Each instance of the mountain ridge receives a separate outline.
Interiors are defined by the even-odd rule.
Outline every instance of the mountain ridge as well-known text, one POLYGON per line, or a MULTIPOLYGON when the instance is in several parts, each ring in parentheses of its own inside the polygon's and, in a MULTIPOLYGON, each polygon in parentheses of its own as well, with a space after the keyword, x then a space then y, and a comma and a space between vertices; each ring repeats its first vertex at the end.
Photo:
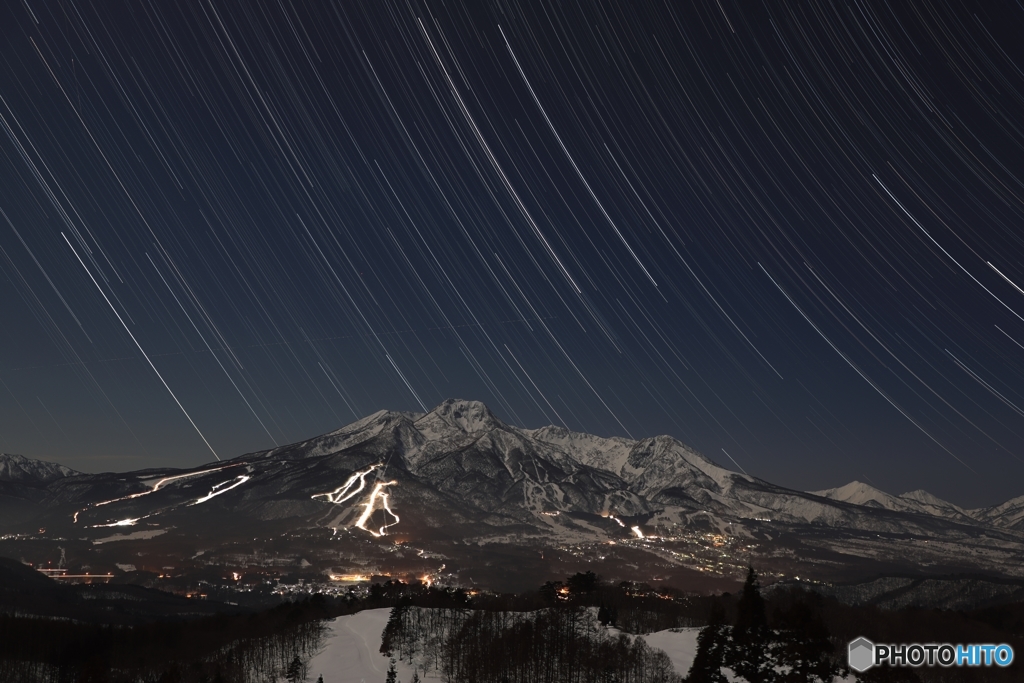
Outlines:
POLYGON ((0 481, 22 482, 26 483, 33 482, 44 484, 63 477, 80 475, 81 473, 57 463, 31 458, 16 454, 0 453, 0 481))
MULTIPOLYGON (((425 413, 380 410, 339 429, 299 442, 186 469, 94 474, 64 472, 47 482, 0 482, 0 532, 39 540, 56 535, 82 544, 128 550, 145 544, 177 548, 166 564, 213 562, 218 553, 255 564, 274 562, 260 544, 279 549, 326 532, 330 543, 350 544, 346 562, 387 561, 405 543, 415 543, 422 556, 490 564, 498 546, 518 557, 506 570, 547 558, 551 548, 596 562, 615 558, 628 567, 689 567, 719 575, 753 563, 778 567, 779 577, 797 569, 800 576, 841 575, 854 565, 873 572, 909 569, 908 563, 927 570, 990 572, 1010 576, 1024 575, 1024 496, 979 510, 964 510, 921 490, 895 496, 858 482, 808 494, 725 468, 676 438, 664 435, 640 439, 594 436, 554 426, 526 429, 505 424, 480 402, 448 399, 425 413)), ((339 561, 329 545, 314 544, 302 552, 325 563, 339 561)))
MULTIPOLYGON (((426 413, 380 410, 333 431, 295 443, 235 457, 224 462, 280 457, 317 457, 379 440, 372 449, 390 463, 397 454, 411 473, 437 468, 436 455, 451 448, 463 448, 496 432, 521 440, 520 447, 531 441, 545 447, 546 460, 568 470, 580 465, 620 477, 635 493, 664 503, 719 507, 733 501, 750 513, 788 510, 808 522, 823 518, 811 510, 815 505, 813 498, 806 501, 807 508, 801 511, 766 501, 766 495, 821 498, 831 502, 927 516, 958 522, 980 522, 1003 528, 1024 528, 1024 495, 992 506, 966 510, 920 489, 896 496, 856 480, 840 487, 807 492, 790 489, 722 466, 669 434, 637 439, 597 436, 550 425, 528 430, 503 423, 480 401, 447 399, 426 413)), ((61 478, 97 476, 76 471, 59 464, 18 455, 0 454, 0 481, 50 483, 61 478)), ((498 451, 515 447, 509 443, 503 448, 492 444, 498 451)))

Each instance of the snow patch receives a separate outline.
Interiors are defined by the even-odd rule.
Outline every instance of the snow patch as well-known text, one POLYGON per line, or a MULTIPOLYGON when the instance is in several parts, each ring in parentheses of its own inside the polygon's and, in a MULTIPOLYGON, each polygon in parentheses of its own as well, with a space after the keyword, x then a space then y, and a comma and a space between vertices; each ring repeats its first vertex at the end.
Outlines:
MULTIPOLYGON (((335 618, 329 622, 330 634, 325 640, 324 648, 312 658, 308 666, 308 680, 314 681, 322 674, 325 683, 374 683, 385 680, 390 660, 380 653, 382 634, 391 612, 391 608, 378 608, 335 618)), ((412 680, 413 668, 402 662, 395 662, 399 681, 405 682, 412 680)), ((426 683, 443 680, 439 676, 421 674, 420 680, 426 683)))
POLYGON ((40 483, 44 484, 64 477, 80 475, 81 473, 56 463, 32 459, 21 455, 0 453, 0 481, 9 481, 27 483, 40 483))
POLYGON ((111 536, 93 540, 92 544, 100 544, 117 541, 149 539, 166 533, 166 529, 157 529, 155 530, 143 530, 134 532, 127 534, 115 534, 111 536))

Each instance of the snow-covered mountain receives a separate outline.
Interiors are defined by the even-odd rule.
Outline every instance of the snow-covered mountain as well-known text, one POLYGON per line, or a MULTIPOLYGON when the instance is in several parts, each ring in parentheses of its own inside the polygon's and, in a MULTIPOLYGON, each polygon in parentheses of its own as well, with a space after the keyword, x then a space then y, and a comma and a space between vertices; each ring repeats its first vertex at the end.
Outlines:
POLYGON ((0 453, 0 481, 18 482, 28 484, 46 484, 62 477, 74 476, 80 473, 59 464, 45 461, 31 459, 21 455, 0 453))
POLYGON ((1024 531, 1024 496, 1020 496, 995 506, 972 510, 967 513, 974 519, 984 523, 999 527, 1024 531))
POLYGON ((841 487, 814 492, 811 494, 835 500, 881 509, 929 515, 943 519, 963 523, 979 522, 986 525, 1009 529, 1024 529, 1024 496, 1018 497, 999 505, 975 509, 965 509, 943 500, 923 490, 917 490, 897 496, 893 496, 861 482, 855 481, 841 487))
POLYGON ((841 487, 812 492, 811 493, 825 498, 884 509, 906 511, 920 511, 917 506, 898 497, 893 496, 871 486, 858 481, 854 481, 841 487))
MULTIPOLYGON (((973 523, 980 520, 921 491, 921 501, 892 496, 861 484, 810 494, 788 489, 723 467, 673 437, 661 436, 638 440, 599 437, 550 426, 532 430, 506 425, 483 404, 475 401, 447 400, 428 413, 379 412, 327 435, 298 444, 240 458, 245 460, 306 459, 332 453, 358 452, 381 461, 389 476, 403 482, 407 477, 490 513, 505 513, 525 523, 552 525, 551 512, 625 516, 656 515, 660 522, 684 524, 695 515, 710 515, 724 521, 759 520, 889 532, 925 532, 924 526, 936 520, 973 523)), ((401 484, 393 495, 403 496, 401 484)), ((993 524, 998 525, 999 516, 992 516, 993 524)))
MULTIPOLYGON (((773 562, 806 576, 825 569, 834 573, 861 561, 867 570, 915 565, 961 571, 1024 572, 1024 496, 990 508, 966 511, 920 490, 895 497, 856 481, 840 488, 810 493, 792 490, 723 467, 670 436, 636 440, 598 437, 551 426, 527 430, 502 423, 483 403, 449 399, 426 413, 380 411, 337 430, 299 443, 186 470, 167 470, 91 475, 17 456, 0 456, 0 533, 40 528, 93 543, 154 538, 182 544, 180 555, 245 539, 248 562, 267 561, 252 545, 258 538, 294 538, 320 530, 354 543, 351 557, 374 552, 367 543, 394 550, 393 540, 417 544, 421 556, 475 557, 486 565, 494 560, 468 548, 494 547, 521 559, 545 555, 543 547, 570 548, 573 558, 593 551, 596 562, 616 555, 627 566, 683 566, 721 574, 753 562, 773 562)), ((314 552, 334 557, 319 546, 314 552)))

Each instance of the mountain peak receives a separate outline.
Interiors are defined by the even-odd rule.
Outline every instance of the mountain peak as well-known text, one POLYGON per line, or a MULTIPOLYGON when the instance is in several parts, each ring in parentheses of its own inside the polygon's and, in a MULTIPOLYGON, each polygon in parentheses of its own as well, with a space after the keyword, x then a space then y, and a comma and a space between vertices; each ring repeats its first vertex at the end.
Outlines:
POLYGON ((964 510, 923 490, 915 490, 895 497, 863 482, 855 481, 841 487, 814 492, 812 494, 839 501, 872 507, 878 507, 894 511, 911 512, 940 517, 956 521, 965 521, 970 517, 964 510))
POLYGON ((907 500, 912 500, 919 503, 939 506, 954 507, 951 503, 941 499, 922 489, 911 491, 898 496, 907 500))
POLYGON ((418 428, 422 431, 426 428, 431 431, 446 431, 442 426, 453 427, 464 433, 469 433, 485 432, 497 428, 505 427, 504 423, 496 417, 484 403, 477 401, 448 398, 416 421, 418 428))
POLYGON ((13 481, 23 483, 37 483, 44 484, 64 477, 76 475, 80 473, 59 464, 30 458, 21 455, 0 453, 0 481, 13 481))
POLYGON ((862 505, 873 502, 884 507, 890 507, 891 502, 895 497, 868 484, 855 480, 841 487, 811 492, 811 494, 835 500, 862 505))

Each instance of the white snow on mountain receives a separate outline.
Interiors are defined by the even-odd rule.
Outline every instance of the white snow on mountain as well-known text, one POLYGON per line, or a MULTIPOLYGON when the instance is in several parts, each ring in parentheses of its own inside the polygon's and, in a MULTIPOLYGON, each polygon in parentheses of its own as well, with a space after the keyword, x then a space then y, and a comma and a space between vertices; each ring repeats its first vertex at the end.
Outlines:
MULTIPOLYGON (((306 458, 333 453, 357 446, 391 464, 399 461, 414 475, 442 485, 452 477, 499 478, 504 484, 503 491, 521 490, 520 506, 537 514, 580 509, 582 496, 593 502, 593 493, 602 496, 602 506, 582 505, 590 511, 606 513, 613 509, 620 514, 643 514, 651 503, 664 510, 658 521, 685 523, 689 515, 701 515, 720 526, 730 519, 759 519, 881 531, 902 531, 909 520, 884 513, 908 513, 946 521, 963 524, 983 524, 1006 528, 1024 527, 1024 500, 969 512, 921 490, 894 496, 862 482, 810 493, 790 490, 724 467, 671 436, 660 436, 638 440, 585 434, 554 426, 526 429, 503 424, 482 402, 449 398, 427 413, 380 411, 324 436, 268 452, 262 457, 306 458), (465 457, 468 448, 477 455, 465 457)), ((562 525, 544 517, 545 525, 562 525)))
POLYGON ((580 462, 616 474, 620 474, 630 454, 635 442, 621 437, 603 438, 588 434, 575 432, 556 426, 547 426, 538 429, 528 430, 521 430, 524 435, 560 450, 580 462))
POLYGON ((78 475, 80 473, 56 463, 32 459, 21 455, 0 453, 0 481, 9 481, 30 484, 36 483, 45 484, 63 477, 78 475))
POLYGON ((896 497, 861 482, 855 481, 841 487, 813 492, 812 495, 863 506, 894 511, 916 513, 961 523, 979 522, 993 526, 1010 529, 1024 529, 1024 496, 991 507, 967 510, 939 498, 923 490, 915 490, 896 497))
POLYGON ((959 521, 966 521, 972 519, 969 512, 960 507, 939 498, 923 490, 916 490, 902 494, 899 498, 916 503, 922 512, 959 521))
POLYGON ((995 506, 967 511, 971 517, 981 522, 1005 528, 1020 530, 1024 530, 1024 495, 995 506))
MULTIPOLYGON (((899 513, 910 513, 962 524, 980 523, 1005 528, 1024 527, 1024 499, 988 508, 968 511, 920 490, 896 496, 859 481, 841 487, 806 493, 790 490, 723 467, 675 438, 664 436, 635 440, 578 433, 555 425, 530 430, 504 424, 482 402, 449 398, 427 413, 380 411, 321 437, 268 452, 267 457, 294 451, 294 458, 314 457, 362 445, 388 462, 397 457, 418 477, 463 472, 478 466, 465 461, 451 466, 442 463, 449 455, 471 447, 499 456, 481 469, 522 483, 524 506, 536 512, 571 508, 571 496, 550 479, 555 475, 577 481, 581 466, 609 473, 620 481, 620 513, 627 509, 640 513, 645 507, 638 497, 678 510, 669 517, 699 512, 720 519, 766 519, 840 527, 847 526, 896 531, 900 523, 894 518, 874 519, 862 508, 899 513), (555 465, 561 474, 549 469, 555 465)), ((616 488, 611 480, 603 485, 616 488)))
POLYGON ((920 504, 891 495, 869 485, 858 481, 853 481, 841 487, 811 492, 812 494, 826 498, 860 505, 898 511, 920 511, 920 504))
POLYGON ((482 402, 453 399, 447 399, 429 412, 415 420, 415 427, 427 437, 435 436, 442 438, 452 435, 452 431, 473 434, 484 432, 499 428, 506 427, 482 402))
MULTIPOLYGON (((921 490, 895 496, 861 482, 810 493, 793 490, 723 467, 670 435, 637 440, 584 434, 553 426, 528 430, 503 423, 482 402, 448 399, 427 413, 379 411, 328 434, 259 453, 241 456, 225 467, 245 464, 249 477, 243 491, 220 498, 239 497, 237 511, 265 521, 317 513, 324 502, 316 496, 341 486, 358 471, 373 472, 372 478, 397 482, 389 490, 397 514, 409 522, 404 510, 427 510, 417 521, 424 531, 464 524, 468 534, 502 537, 514 528, 517 534, 565 540, 604 539, 611 528, 587 515, 642 518, 642 524, 658 527, 697 526, 735 535, 756 535, 763 524, 812 525, 819 534, 826 529, 917 536, 956 544, 983 529, 1016 535, 1024 531, 1024 496, 990 508, 965 510, 921 490)), ((108 486, 124 495, 124 506, 144 506, 157 498, 139 500, 131 475, 89 475, 80 480, 71 469, 18 456, 0 456, 0 482, 25 483, 34 494, 19 499, 26 515, 39 515, 33 503, 45 487, 54 501, 91 502, 90 489, 108 486)), ((352 507, 331 511, 331 525, 350 524, 356 519, 352 507)), ((111 519, 117 519, 113 505, 101 511, 111 519)), ((950 557, 962 558, 960 550, 950 550, 950 557)), ((121 517, 139 517, 134 509, 121 517)))

